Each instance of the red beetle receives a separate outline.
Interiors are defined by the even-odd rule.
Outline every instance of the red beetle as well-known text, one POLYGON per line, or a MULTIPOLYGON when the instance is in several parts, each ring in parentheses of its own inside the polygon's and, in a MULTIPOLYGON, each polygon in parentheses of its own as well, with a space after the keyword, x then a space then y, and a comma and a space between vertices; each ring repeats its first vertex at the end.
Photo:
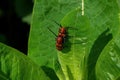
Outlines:
POLYGON ((64 39, 61 37, 57 37, 56 40, 56 49, 60 51, 63 49, 63 43, 64 39))
POLYGON ((60 51, 63 49, 63 45, 67 34, 66 32, 66 28, 65 27, 61 27, 61 24, 60 27, 58 35, 55 34, 52 30, 48 28, 57 38, 56 39, 56 49, 60 51))

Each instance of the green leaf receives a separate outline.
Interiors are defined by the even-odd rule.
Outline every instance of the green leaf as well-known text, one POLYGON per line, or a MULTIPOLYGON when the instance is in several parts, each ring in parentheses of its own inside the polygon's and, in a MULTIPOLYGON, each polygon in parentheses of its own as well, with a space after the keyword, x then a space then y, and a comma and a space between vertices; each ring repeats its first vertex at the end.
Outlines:
POLYGON ((53 69, 54 69, 54 64, 56 63, 57 55, 57 51, 55 45, 56 40, 55 42, 56 35, 55 37, 50 31, 49 31, 47 27, 48 27, 54 32, 57 34, 59 26, 55 23, 53 22, 56 21, 59 23, 60 23, 60 21, 66 13, 67 13, 71 10, 78 6, 79 5, 78 0, 70 1, 72 0, 65 0, 67 1, 62 0, 58 1, 60 0, 35 0, 35 4, 34 4, 32 21, 30 35, 29 41, 28 56, 39 65, 42 66, 44 65, 49 67, 53 69))
POLYGON ((70 38, 69 37, 67 38, 65 43, 64 45, 64 49, 62 51, 58 51, 58 55, 59 61, 61 65, 62 70, 65 77, 65 80, 86 80, 87 78, 87 57, 90 50, 91 45, 95 38, 94 37, 95 35, 90 33, 94 30, 93 29, 90 25, 90 22, 87 16, 83 16, 81 15, 82 13, 80 8, 78 8, 74 10, 69 13, 62 19, 61 24, 66 27, 71 27, 74 29, 68 29, 68 36, 74 36, 70 38))
MULTIPOLYGON (((30 33, 29 41, 28 56, 39 65, 42 66, 44 66, 48 67, 52 69, 56 69, 59 74, 61 74, 61 69, 57 68, 60 67, 59 63, 57 59, 57 51, 55 45, 56 41, 55 40, 56 36, 55 36, 49 31, 47 27, 48 27, 54 32, 57 34, 59 26, 55 23, 53 22, 55 21, 59 23, 60 23, 60 21, 64 16, 67 13, 73 9, 74 9, 80 5, 78 0, 70 1, 72 0, 65 0, 67 1, 62 0, 58 1, 60 0, 35 0, 34 4, 32 21, 30 33)), ((62 74, 61 76, 63 76, 62 74)))
POLYGON ((105 47, 106 48, 102 51, 101 55, 100 55, 96 65, 96 78, 100 80, 118 80, 116 79, 120 77, 120 53, 119 55, 120 51, 120 47, 118 46, 117 45, 113 40, 105 47))
POLYGON ((96 64, 96 73, 95 71, 96 75, 96 78, 100 80, 119 80, 120 78, 120 38, 119 40, 120 34, 120 27, 118 24, 119 27, 117 31, 116 29, 116 33, 117 33, 113 39, 111 40, 113 41, 108 42, 110 43, 106 45, 106 46, 101 53, 101 55, 100 55, 96 64))
POLYGON ((40 67, 38 66, 26 56, 22 53, 12 48, 1 43, 0 44, 0 80, 50 80, 40 67))
MULTIPOLYGON (((98 78, 99 74, 96 73, 101 73, 99 69, 96 65, 101 64, 102 59, 101 54, 102 56, 104 52, 101 51, 106 50, 106 53, 107 52, 106 48, 105 48, 111 39, 116 42, 120 42, 119 39, 114 39, 117 37, 119 29, 119 15, 118 17, 119 12, 119 8, 117 2, 117 0, 116 1, 110 0, 84 0, 84 16, 80 15, 82 14, 81 5, 81 1, 75 0, 74 1, 70 0, 65 0, 67 1, 61 0, 49 0, 51 1, 45 0, 36 0, 34 5, 32 21, 30 35, 29 43, 28 56, 40 66, 48 67, 55 70, 56 73, 60 80, 96 80, 96 78, 99 79, 97 80, 105 78, 103 76, 99 77, 98 78), (49 27, 53 32, 58 34, 59 26, 53 21, 55 21, 61 24, 62 26, 67 27, 73 27, 70 29, 68 29, 68 35, 72 37, 70 37, 66 38, 66 42, 64 44, 64 49, 61 51, 57 51, 55 47, 55 40, 56 36, 55 36, 49 31, 48 31, 47 27, 49 27), (101 60, 99 62, 99 58, 100 56, 101 60)), ((119 72, 116 77, 116 79, 119 79, 119 72)), ((103 74, 104 75, 106 80, 107 80, 107 76, 103 74)), ((107 68, 107 65, 103 67, 107 68)), ((105 59, 103 56, 103 60, 105 59)))
MULTIPOLYGON (((85 16, 82 16, 80 10, 71 12, 65 16, 61 22, 63 26, 71 26, 79 29, 75 31, 70 31, 69 29, 68 33, 73 36, 74 36, 73 39, 69 40, 65 43, 65 46, 68 45, 67 48, 66 46, 62 52, 59 51, 58 54, 59 61, 61 65, 62 69, 64 75, 66 80, 87 80, 96 80, 96 76, 98 74, 95 74, 96 63, 102 51, 107 44, 113 37, 116 38, 116 36, 118 33, 120 29, 119 24, 119 17, 118 19, 119 9, 117 3, 116 3, 113 1, 109 2, 100 0, 95 0, 97 1, 93 1, 92 0, 93 4, 90 4, 91 1, 85 1, 86 4, 84 4, 85 6, 85 16), (76 43, 76 39, 78 39, 78 44, 73 44, 76 43), (90 7, 88 6, 92 5, 95 4, 95 6, 90 7), (84 43, 84 47, 83 45, 84 43)), ((107 75, 106 78, 105 77, 101 77, 97 78, 98 80, 104 78, 104 80, 107 79, 107 75)), ((119 75, 119 73, 116 74, 119 75)), ((107 67, 106 65, 105 68, 107 67)), ((120 42, 120 39, 119 40, 120 42)), ((102 72, 101 73, 102 75, 102 72)))
POLYGON ((85 3, 85 14, 89 17, 91 24, 95 29, 95 31, 96 29, 98 34, 99 32, 99 35, 108 28, 112 29, 110 31, 112 32, 113 38, 116 34, 116 30, 117 31, 119 27, 118 28, 119 22, 119 16, 118 16, 120 11, 119 6, 119 0, 114 0, 116 1, 110 0, 93 0, 89 1, 91 0, 86 0, 85 3))
POLYGON ((109 29, 106 30, 99 35, 94 42, 91 48, 88 58, 88 65, 87 63, 88 67, 88 80, 92 80, 90 79, 96 80, 96 76, 95 71, 96 63, 101 53, 104 48, 109 42, 112 38, 112 34, 110 32, 109 34, 109 29))

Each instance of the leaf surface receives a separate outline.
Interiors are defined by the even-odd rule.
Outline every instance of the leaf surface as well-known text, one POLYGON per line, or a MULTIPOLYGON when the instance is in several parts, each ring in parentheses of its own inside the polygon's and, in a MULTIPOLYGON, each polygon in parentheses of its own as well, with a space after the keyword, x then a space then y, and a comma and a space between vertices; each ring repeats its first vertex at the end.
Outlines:
POLYGON ((96 78, 99 80, 117 80, 120 76, 120 53, 119 55, 120 51, 120 47, 116 45, 118 44, 114 43, 114 41, 111 41, 105 48, 102 52, 101 55, 100 55, 96 65, 96 78))
POLYGON ((49 78, 39 66, 38 66, 26 56, 22 53, 12 48, 1 43, 0 44, 0 80, 50 80, 49 78))
MULTIPOLYGON (((105 77, 97 77, 100 75, 97 73, 101 73, 97 65, 100 63, 101 64, 102 59, 101 55, 105 54, 104 53, 103 50, 106 50, 107 53, 106 47, 108 43, 109 45, 112 41, 114 42, 115 41, 119 42, 119 39, 114 39, 117 37, 119 29, 119 10, 118 1, 116 0, 115 1, 111 0, 85 0, 84 3, 84 16, 80 15, 82 14, 81 5, 81 1, 77 0, 72 1, 70 0, 65 0, 67 1, 61 0, 49 0, 51 1, 45 0, 36 0, 35 3, 33 11, 33 16, 32 20, 30 36, 29 43, 28 56, 39 65, 42 66, 46 66, 51 68, 55 70, 56 73, 60 80, 91 80, 102 79, 105 77), (62 26, 67 27, 73 27, 73 29, 68 29, 68 35, 72 37, 70 37, 66 38, 66 40, 64 44, 64 49, 61 51, 57 51, 55 47, 56 39, 55 41, 56 36, 46 28, 48 27, 56 34, 58 34, 59 27, 60 26, 53 22, 55 21, 61 24, 62 26)), ((115 78, 119 80, 119 77, 115 78)), ((105 59, 103 56, 103 60, 105 59)), ((106 67, 108 66, 103 66, 106 67)), ((109 67, 108 70, 110 69, 109 67)), ((107 80, 107 76, 106 79, 107 80)))
POLYGON ((48 27, 56 34, 58 34, 59 25, 57 25, 54 21, 58 22, 60 25, 60 21, 66 13, 67 13, 71 10, 75 8, 76 6, 80 5, 78 0, 70 1, 72 0, 65 0, 67 1, 62 0, 58 1, 60 0, 35 0, 35 2, 33 10, 33 14, 31 28, 29 41, 28 56, 39 65, 41 66, 45 66, 43 65, 50 67, 50 68, 54 68, 54 65, 57 58, 57 51, 55 46, 56 40, 55 41, 56 36, 55 36, 49 31, 47 27, 48 27))

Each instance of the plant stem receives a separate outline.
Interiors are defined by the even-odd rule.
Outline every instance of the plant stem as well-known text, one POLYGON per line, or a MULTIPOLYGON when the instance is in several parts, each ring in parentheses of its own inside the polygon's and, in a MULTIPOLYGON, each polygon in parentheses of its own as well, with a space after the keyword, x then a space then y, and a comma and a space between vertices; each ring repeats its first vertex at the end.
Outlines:
POLYGON ((82 16, 84 16, 84 0, 82 0, 82 16))

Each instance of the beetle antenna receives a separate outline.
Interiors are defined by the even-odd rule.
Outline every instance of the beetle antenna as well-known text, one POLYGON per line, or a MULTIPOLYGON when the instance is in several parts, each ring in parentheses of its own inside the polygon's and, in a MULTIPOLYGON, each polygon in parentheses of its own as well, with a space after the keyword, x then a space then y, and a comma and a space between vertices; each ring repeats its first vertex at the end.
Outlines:
POLYGON ((57 38, 57 35, 48 27, 47 27, 50 32, 52 32, 57 38))
POLYGON ((54 20, 51 21, 55 22, 58 26, 59 24, 59 27, 62 27, 62 25, 58 23, 54 20))

